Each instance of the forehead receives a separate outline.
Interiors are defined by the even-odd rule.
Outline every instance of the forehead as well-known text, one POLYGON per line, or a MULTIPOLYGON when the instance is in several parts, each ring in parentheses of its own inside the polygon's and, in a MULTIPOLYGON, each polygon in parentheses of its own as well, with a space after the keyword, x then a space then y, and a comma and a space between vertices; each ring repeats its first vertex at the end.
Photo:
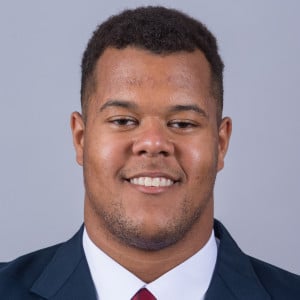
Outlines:
POLYGON ((139 84, 144 79, 158 79, 158 73, 169 80, 178 83, 182 82, 183 79, 185 83, 190 82, 192 75, 201 80, 204 74, 210 77, 210 66, 203 53, 199 49, 192 52, 181 51, 169 54, 156 54, 146 50, 133 47, 126 47, 125 49, 107 48, 98 60, 96 67, 96 76, 107 75, 114 76, 114 79, 134 84, 139 84), (155 78, 151 77, 154 72, 155 78), (147 73, 145 74, 143 70, 147 73))
POLYGON ((97 62, 95 73, 95 91, 94 95, 98 102, 102 102, 112 97, 125 98, 124 100, 132 100, 127 98, 135 97, 141 102, 146 98, 150 98, 155 99, 155 102, 159 102, 159 99, 172 100, 187 98, 205 101, 211 98, 211 75, 210 66, 203 53, 199 49, 192 52, 182 51, 164 55, 159 54, 155 54, 146 50, 140 49, 133 47, 128 47, 124 49, 107 48, 97 62))

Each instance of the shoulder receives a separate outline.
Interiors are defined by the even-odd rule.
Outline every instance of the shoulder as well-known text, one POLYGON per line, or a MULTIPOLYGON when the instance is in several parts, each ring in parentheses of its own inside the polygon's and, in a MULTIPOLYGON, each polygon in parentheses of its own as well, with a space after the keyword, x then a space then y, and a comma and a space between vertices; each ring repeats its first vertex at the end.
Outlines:
POLYGON ((280 296, 284 299, 294 299, 295 295, 300 296, 300 276, 289 272, 275 266, 252 257, 249 257, 251 263, 259 281, 268 292, 272 296, 276 299, 281 299, 280 296))
POLYGON ((250 256, 244 253, 238 246, 222 223, 216 220, 214 228, 215 234, 219 241, 218 255, 216 267, 217 271, 216 273, 221 277, 227 287, 234 293, 239 296, 238 299, 271 299, 285 299, 300 299, 300 276, 289 272, 250 256))
MULTIPOLYGON (((0 299, 15 299, 29 300, 45 298, 56 293, 70 278, 74 271, 81 262, 83 257, 82 241, 83 225, 78 232, 70 239, 65 242, 46 248, 36 251, 20 257, 10 262, 4 263, 0 263, 0 299)), ((80 268, 78 272, 83 271, 80 268)))
POLYGON ((0 263, 0 293, 1 299, 7 299, 2 297, 6 296, 8 299, 12 299, 11 296, 20 300, 22 295, 26 300, 25 296, 38 276, 53 257, 56 251, 60 244, 36 251, 20 257, 10 262, 0 263))

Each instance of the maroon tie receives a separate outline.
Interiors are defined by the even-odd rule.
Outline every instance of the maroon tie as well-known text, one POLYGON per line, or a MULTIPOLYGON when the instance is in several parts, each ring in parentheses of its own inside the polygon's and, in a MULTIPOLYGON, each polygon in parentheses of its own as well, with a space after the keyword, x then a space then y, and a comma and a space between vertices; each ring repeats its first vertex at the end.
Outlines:
POLYGON ((156 298, 145 288, 143 288, 137 292, 133 297, 131 300, 156 300, 156 298))

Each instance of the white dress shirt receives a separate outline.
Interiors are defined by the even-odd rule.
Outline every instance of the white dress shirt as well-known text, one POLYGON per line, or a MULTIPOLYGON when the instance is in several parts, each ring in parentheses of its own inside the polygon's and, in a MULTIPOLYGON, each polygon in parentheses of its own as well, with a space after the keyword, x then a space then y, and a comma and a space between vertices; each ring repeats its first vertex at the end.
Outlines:
POLYGON ((188 299, 203 300, 210 283, 214 269, 217 257, 217 242, 213 232, 204 247, 191 257, 152 282, 147 284, 130 272, 107 255, 92 242, 85 229, 83 235, 83 246, 85 254, 99 300, 130 300, 135 294, 139 290, 144 287, 148 289, 158 300, 177 300, 188 299))

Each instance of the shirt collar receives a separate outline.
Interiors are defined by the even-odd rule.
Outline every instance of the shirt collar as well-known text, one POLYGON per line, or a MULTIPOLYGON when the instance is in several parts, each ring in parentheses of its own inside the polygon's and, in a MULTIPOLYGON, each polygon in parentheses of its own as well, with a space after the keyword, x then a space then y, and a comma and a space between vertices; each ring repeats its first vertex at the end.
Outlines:
POLYGON ((83 239, 83 246, 85 254, 91 274, 98 296, 99 300, 131 299, 136 292, 144 286, 158 299, 170 299, 174 300, 191 299, 203 299, 211 280, 213 273, 217 257, 217 243, 213 230, 208 242, 198 252, 188 259, 149 284, 145 283, 111 258, 94 244, 89 237, 84 228, 83 239))

